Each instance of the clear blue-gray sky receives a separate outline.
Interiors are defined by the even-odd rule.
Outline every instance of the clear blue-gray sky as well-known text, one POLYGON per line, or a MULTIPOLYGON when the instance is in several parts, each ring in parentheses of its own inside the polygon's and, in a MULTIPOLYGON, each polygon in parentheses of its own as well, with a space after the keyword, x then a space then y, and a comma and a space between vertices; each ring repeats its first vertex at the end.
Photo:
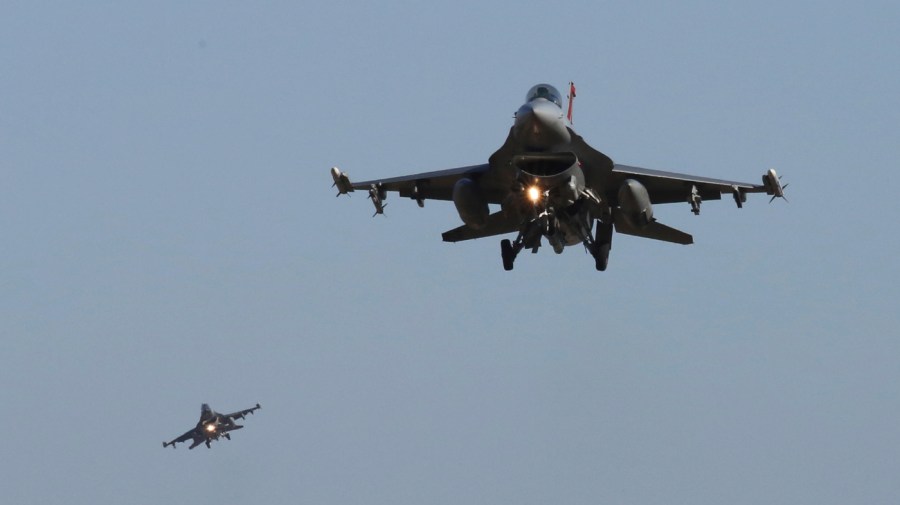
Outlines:
POLYGON ((411 505, 508 504, 804 504, 897 503, 900 499, 900 319, 898 315, 898 161, 900 157, 900 5, 895 2, 456 2, 5 2, 0 17, 0 402, 0 501, 12 504, 230 503, 411 505), (773 166, 789 181, 789 205, 754 194, 741 211, 729 200, 707 203, 695 218, 686 204, 656 208, 658 219, 694 234, 696 244, 686 247, 621 236, 615 238, 609 271, 599 274, 581 248, 521 256, 513 273, 501 270, 498 239, 445 245, 439 234, 459 224, 452 204, 390 198, 386 218, 373 219, 364 194, 336 200, 327 169, 336 164, 358 180, 481 163, 502 143, 528 87, 543 80, 562 87, 576 81, 575 129, 593 145, 621 163, 754 182, 773 166), (202 401, 221 411, 264 405, 231 440, 191 451, 160 447, 195 423, 202 401))

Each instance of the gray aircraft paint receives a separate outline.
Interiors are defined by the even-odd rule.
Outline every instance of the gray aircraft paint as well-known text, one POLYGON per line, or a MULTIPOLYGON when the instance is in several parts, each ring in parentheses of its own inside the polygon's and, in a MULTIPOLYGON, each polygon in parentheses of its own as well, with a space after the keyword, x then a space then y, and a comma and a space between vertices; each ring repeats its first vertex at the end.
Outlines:
POLYGON ((236 419, 243 419, 262 407, 257 403, 254 407, 228 414, 221 414, 213 410, 209 405, 204 403, 201 407, 200 418, 195 427, 169 442, 163 442, 163 447, 171 446, 175 448, 176 443, 192 440, 192 444, 188 449, 192 449, 204 442, 209 449, 213 440, 217 440, 223 437, 230 440, 230 432, 244 427, 235 423, 236 419))
POLYGON ((761 185, 642 168, 614 163, 611 158, 589 146, 574 130, 563 111, 559 90, 548 84, 538 84, 528 91, 525 102, 517 111, 506 140, 485 164, 354 183, 336 166, 330 170, 339 195, 358 190, 367 191, 377 214, 383 213, 388 192, 415 199, 421 207, 427 199, 452 200, 464 225, 442 234, 444 241, 453 242, 517 232, 515 241, 505 239, 500 243, 504 268, 510 271, 519 252, 525 248, 536 252, 545 237, 556 253, 561 253, 567 245, 583 244, 594 258, 597 270, 606 270, 613 232, 681 244, 694 243, 691 235, 659 223, 654 216, 652 204, 686 202, 693 213, 699 215, 701 201, 721 199, 722 194, 731 194, 738 207, 742 207, 748 193, 767 193, 773 198, 785 196, 777 173, 770 168, 763 176, 761 185), (490 204, 501 206, 499 211, 490 214, 490 204))

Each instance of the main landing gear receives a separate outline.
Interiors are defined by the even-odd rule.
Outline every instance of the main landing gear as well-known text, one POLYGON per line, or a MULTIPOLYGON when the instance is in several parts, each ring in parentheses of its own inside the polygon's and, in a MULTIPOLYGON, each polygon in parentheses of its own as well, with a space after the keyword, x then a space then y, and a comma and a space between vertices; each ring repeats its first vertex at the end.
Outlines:
MULTIPOLYGON (((543 219, 534 219, 524 230, 520 231, 519 235, 515 241, 505 239, 501 241, 501 254, 504 270, 509 271, 513 270, 515 258, 524 248, 531 248, 535 253, 540 245, 541 236, 545 234, 548 229, 548 222, 543 219)), ((604 272, 607 268, 614 227, 612 222, 597 221, 595 236, 591 237, 586 229, 584 244, 587 250, 595 260, 596 270, 604 272)))
POLYGON ((607 267, 613 232, 613 224, 599 221, 597 223, 595 238, 592 244, 588 244, 588 250, 594 258, 596 270, 601 271, 605 271, 607 267))
POLYGON ((501 253, 504 270, 509 271, 513 270, 514 262, 517 255, 523 246, 520 244, 515 248, 509 239, 505 239, 501 241, 501 253))
POLYGON ((520 251, 525 248, 529 248, 536 253, 540 245, 541 237, 549 231, 549 219, 545 216, 541 216, 527 224, 523 230, 521 230, 516 240, 512 242, 508 239, 501 240, 501 253, 504 270, 509 271, 513 269, 515 259, 520 251))

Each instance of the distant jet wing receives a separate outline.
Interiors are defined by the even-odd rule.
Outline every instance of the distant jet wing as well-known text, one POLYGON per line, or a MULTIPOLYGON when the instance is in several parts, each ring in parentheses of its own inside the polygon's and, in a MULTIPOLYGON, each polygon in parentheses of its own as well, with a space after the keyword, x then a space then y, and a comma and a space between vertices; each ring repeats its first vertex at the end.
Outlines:
POLYGON ((252 408, 243 410, 241 411, 228 414, 226 416, 232 419, 243 419, 246 415, 251 414, 262 407, 257 403, 256 406, 252 408))
POLYGON ((612 172, 611 186, 616 187, 627 179, 635 179, 642 183, 647 189, 652 203, 667 203, 686 202, 691 194, 692 188, 696 188, 702 200, 719 200, 723 193, 730 194, 735 192, 748 193, 766 192, 766 187, 761 185, 710 178, 623 165, 615 164, 612 172))
POLYGON ((401 196, 422 200, 428 199, 441 200, 452 200, 453 187, 460 178, 467 177, 476 179, 488 172, 489 164, 469 166, 389 178, 349 183, 352 190, 368 191, 374 185, 379 185, 384 191, 397 191, 401 196))
POLYGON ((188 440, 195 439, 197 433, 197 429, 191 429, 175 439, 169 442, 166 442, 162 445, 167 446, 172 446, 174 447, 176 443, 185 442, 188 440))
POLYGON ((475 229, 465 225, 456 228, 443 233, 442 236, 444 242, 456 242, 497 235, 518 231, 520 223, 519 220, 509 218, 502 210, 489 216, 485 227, 481 229, 475 229))

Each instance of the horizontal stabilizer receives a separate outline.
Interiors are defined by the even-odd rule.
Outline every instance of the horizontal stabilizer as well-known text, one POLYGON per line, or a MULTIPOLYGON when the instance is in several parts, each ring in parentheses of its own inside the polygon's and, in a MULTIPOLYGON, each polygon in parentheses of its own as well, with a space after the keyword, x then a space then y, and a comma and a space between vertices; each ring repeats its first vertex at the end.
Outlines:
POLYGON ((517 219, 511 219, 502 210, 488 216, 487 224, 482 229, 475 229, 465 225, 456 228, 443 233, 442 236, 444 242, 456 242, 480 238, 514 232, 518 230, 520 224, 517 219))
POLYGON ((615 219, 615 228, 618 233, 675 243, 685 245, 693 244, 693 239, 691 235, 676 229, 654 221, 642 228, 637 228, 629 224, 622 214, 616 214, 615 219))

